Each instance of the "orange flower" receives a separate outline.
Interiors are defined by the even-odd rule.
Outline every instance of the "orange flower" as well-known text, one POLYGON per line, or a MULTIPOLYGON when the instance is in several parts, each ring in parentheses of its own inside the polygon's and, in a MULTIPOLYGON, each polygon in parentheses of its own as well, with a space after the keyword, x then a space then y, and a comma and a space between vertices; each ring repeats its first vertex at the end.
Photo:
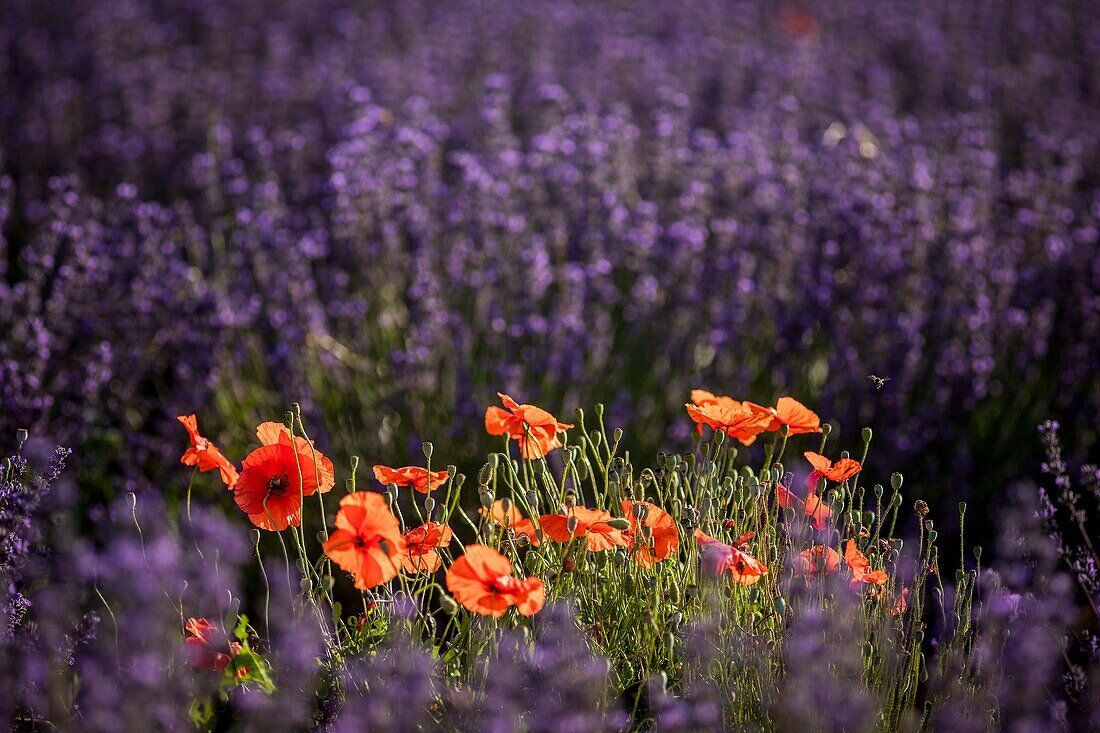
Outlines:
POLYGON ((234 490, 235 501, 255 525, 264 529, 280 531, 300 523, 302 497, 313 495, 318 489, 319 474, 314 470, 314 464, 308 453, 303 453, 299 444, 297 451, 293 448, 288 434, 280 437, 277 443, 260 447, 252 451, 242 464, 242 470, 234 490))
MULTIPOLYGON (((768 572, 765 566, 750 554, 737 547, 722 542, 707 535, 697 528, 694 533, 700 552, 704 573, 717 578, 728 572, 733 580, 742 585, 754 585, 768 572)), ((742 538, 745 543, 749 540, 742 538)))
POLYGON ((614 518, 608 511, 594 510, 581 506, 575 506, 569 516, 562 514, 549 514, 540 516, 540 522, 544 535, 557 542, 564 543, 577 538, 586 537, 587 550, 592 552, 608 550, 615 546, 628 547, 628 543, 621 530, 614 529, 609 524, 614 518), (578 525, 570 536, 568 525, 570 517, 575 517, 578 525))
POLYGON ((489 435, 507 435, 518 442, 523 459, 531 460, 541 458, 562 445, 557 435, 573 427, 573 425, 558 422, 556 418, 548 412, 532 405, 516 403, 511 397, 502 393, 497 394, 507 410, 492 406, 488 407, 485 414, 485 427, 489 435))
POLYGON ((452 531, 448 525, 430 521, 407 532, 404 536, 405 551, 402 557, 402 569, 406 572, 412 574, 421 573, 433 573, 438 570, 441 565, 441 560, 437 548, 448 546, 452 538, 452 531))
POLYGON ((504 512, 505 499, 497 499, 489 510, 482 508, 478 510, 483 516, 487 516, 490 520, 504 527, 512 530, 517 537, 526 535, 532 547, 537 547, 540 542, 536 529, 532 521, 524 517, 514 503, 510 503, 509 512, 504 512))
POLYGON ((717 397, 702 390, 692 390, 692 400, 700 399, 702 403, 685 404, 689 416, 699 425, 699 431, 704 424, 715 430, 719 430, 747 445, 751 445, 759 434, 767 429, 774 416, 771 410, 749 402, 741 402, 726 396, 717 397))
POLYGON ((229 653, 215 651, 215 646, 219 646, 227 641, 223 632, 217 625, 204 618, 188 618, 184 628, 189 635, 184 640, 186 661, 193 669, 210 669, 224 674, 234 656, 240 653, 242 646, 237 642, 226 643, 229 653))
POLYGON ((798 505, 803 506, 804 513, 811 518, 812 526, 818 530, 824 530, 827 525, 827 521, 832 514, 832 510, 818 496, 812 485, 804 502, 780 482, 776 487, 777 502, 781 508, 786 509, 798 505))
POLYGON ((256 435, 263 446, 279 444, 284 435, 288 440, 293 438, 293 444, 298 453, 307 457, 310 466, 314 467, 314 456, 316 456, 316 463, 318 470, 318 491, 325 494, 335 486, 335 474, 333 465, 330 459, 314 448, 314 443, 298 436, 293 436, 291 432, 285 425, 275 422, 265 422, 257 427, 256 435))
POLYGON ((336 529, 323 545, 324 552, 336 564, 353 575, 356 589, 366 590, 385 583, 394 577, 402 564, 405 546, 398 521, 389 508, 382 494, 366 491, 357 491, 343 497, 335 522, 336 529))
POLYGON ((861 466, 860 462, 850 458, 843 458, 834 463, 825 457, 812 451, 805 451, 804 456, 810 463, 814 469, 807 479, 807 486, 811 488, 815 487, 818 479, 823 478, 836 483, 842 482, 861 472, 861 466))
POLYGON ((817 545, 808 550, 804 550, 795 557, 792 564, 795 576, 810 579, 820 576, 830 575, 838 571, 840 563, 840 557, 835 549, 822 545, 817 545))
POLYGON ((864 585, 884 586, 889 578, 886 572, 879 570, 872 570, 869 560, 860 552, 854 539, 849 539, 845 551, 845 560, 853 574, 849 585, 854 589, 858 589, 864 585))
POLYGON ((773 418, 767 429, 771 431, 779 430, 783 425, 787 425, 790 435, 822 432, 818 415, 793 398, 785 396, 779 398, 775 408, 772 408, 773 418))
POLYGON ((487 616, 501 617, 509 606, 515 605, 520 614, 530 616, 538 612, 545 603, 545 589, 542 581, 537 578, 518 579, 513 573, 512 565, 505 556, 493 549, 482 545, 467 545, 465 554, 456 561, 447 572, 446 583, 448 589, 459 603, 472 612, 487 616))
POLYGON ((177 420, 184 426, 188 433, 192 447, 185 451, 181 458, 181 463, 190 466, 197 466, 200 472, 208 472, 216 469, 220 471, 221 478, 228 488, 232 490, 238 478, 238 473, 235 467, 220 451, 214 444, 198 432, 196 414, 191 414, 184 416, 178 416, 177 420))
POLYGON ((449 479, 448 471, 429 472, 425 467, 408 466, 400 468, 392 468, 382 465, 375 465, 373 469, 375 478, 384 485, 389 484, 394 484, 400 487, 411 486, 416 490, 426 494, 442 485, 449 479))
POLYGON ((644 501, 632 502, 628 500, 622 500, 621 505, 625 516, 631 523, 628 539, 628 547, 633 546, 635 538, 640 538, 643 527, 648 527, 652 537, 652 541, 641 541, 635 546, 634 556, 639 565, 645 568, 649 568, 673 555, 679 547, 678 529, 672 516, 654 504, 644 501), (635 517, 633 508, 636 503, 645 507, 645 517, 641 522, 635 517))

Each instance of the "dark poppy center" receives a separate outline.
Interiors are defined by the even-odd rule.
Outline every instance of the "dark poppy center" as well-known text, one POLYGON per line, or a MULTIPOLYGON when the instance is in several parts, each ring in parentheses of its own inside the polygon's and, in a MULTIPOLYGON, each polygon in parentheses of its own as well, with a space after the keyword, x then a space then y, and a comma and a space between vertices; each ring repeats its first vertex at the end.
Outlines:
POLYGON ((288 474, 284 472, 271 477, 268 482, 268 493, 272 496, 280 496, 286 493, 290 486, 290 480, 288 474))

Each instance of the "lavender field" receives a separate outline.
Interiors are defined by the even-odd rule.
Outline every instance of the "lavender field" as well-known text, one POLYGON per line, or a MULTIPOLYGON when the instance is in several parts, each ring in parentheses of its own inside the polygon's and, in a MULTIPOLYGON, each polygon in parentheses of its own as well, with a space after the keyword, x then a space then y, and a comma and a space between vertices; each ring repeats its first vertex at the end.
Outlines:
POLYGON ((563 0, 429 2, 376 0, 6 0, 0 13, 0 729, 94 731, 1100 731, 1100 69, 1100 0, 997 1, 563 0))

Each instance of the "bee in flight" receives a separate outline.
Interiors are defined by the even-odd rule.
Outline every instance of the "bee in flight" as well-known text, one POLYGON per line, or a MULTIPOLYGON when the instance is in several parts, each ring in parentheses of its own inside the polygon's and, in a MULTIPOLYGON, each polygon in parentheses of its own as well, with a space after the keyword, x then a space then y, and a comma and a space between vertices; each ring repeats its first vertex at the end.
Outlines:
POLYGON ((890 381, 891 377, 881 377, 871 374, 873 375, 868 375, 868 379, 870 379, 876 389, 882 389, 887 381, 890 381))

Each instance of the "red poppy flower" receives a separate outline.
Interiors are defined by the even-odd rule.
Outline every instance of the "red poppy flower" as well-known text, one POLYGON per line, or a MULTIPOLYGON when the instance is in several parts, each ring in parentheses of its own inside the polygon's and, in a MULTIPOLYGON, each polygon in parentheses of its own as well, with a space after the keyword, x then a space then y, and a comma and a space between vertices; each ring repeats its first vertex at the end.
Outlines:
POLYGON ((840 562, 840 557, 835 549, 822 545, 817 545, 808 550, 804 550, 795 557, 792 563, 795 577, 800 577, 808 579, 833 574, 839 570, 840 562))
POLYGON ((614 518, 608 511, 594 510, 581 506, 575 506, 568 516, 564 514, 548 514, 540 516, 540 523, 544 535, 560 543, 568 542, 572 539, 585 538, 588 551, 594 552, 607 550, 613 547, 627 547, 628 543, 621 530, 614 529, 609 524, 614 518), (568 531, 569 517, 575 517, 577 521, 576 527, 571 535, 568 531))
POLYGON ((532 547, 537 547, 540 543, 536 527, 530 519, 524 518, 519 509, 512 502, 508 512, 504 511, 505 499, 497 499, 490 509, 480 508, 478 512, 487 517, 492 521, 504 527, 512 530, 517 537, 526 536, 532 547))
POLYGON ((426 494, 442 485, 449 479, 448 471, 429 472, 426 468, 413 466, 393 468, 382 465, 375 465, 373 469, 375 478, 384 485, 389 484, 394 484, 400 487, 411 486, 416 490, 426 494))
POLYGON ((189 666, 196 669, 210 669, 222 673, 226 670, 234 656, 241 652, 241 645, 237 642, 227 643, 224 632, 215 624, 204 618, 188 618, 184 628, 189 635, 184 639, 186 660, 189 666), (229 653, 216 651, 216 647, 223 646, 228 649, 229 653))
POLYGON ((233 489, 239 476, 235 467, 220 451, 214 444, 198 432, 196 414, 184 415, 176 418, 187 430, 192 446, 182 454, 181 463, 190 466, 197 466, 200 472, 208 472, 214 470, 219 470, 221 478, 229 489, 233 489))
POLYGON ((822 432, 818 415, 793 398, 785 396, 778 399, 776 407, 772 408, 773 418, 768 428, 769 432, 778 430, 784 425, 788 425, 789 435, 795 435, 822 432))
POLYGON ((405 546, 398 521, 389 508, 384 497, 379 492, 357 491, 343 497, 335 522, 336 529, 323 545, 324 552, 336 564, 353 575, 356 589, 366 590, 387 582, 395 576, 401 567, 405 546))
POLYGON ((411 530, 404 535, 405 550, 402 556, 402 569, 409 574, 424 573, 433 573, 441 567, 441 559, 437 548, 448 546, 452 538, 452 531, 449 526, 435 522, 428 522, 411 530))
POLYGON ((302 498, 313 495, 318 489, 319 474, 315 470, 308 446, 297 444, 298 450, 291 444, 289 433, 281 436, 276 444, 264 445, 252 451, 242 464, 242 470, 234 490, 235 501, 255 525, 267 530, 280 531, 300 523, 302 498))
POLYGON ((631 528, 626 538, 629 546, 634 546, 634 556, 639 565, 645 568, 649 568, 673 555, 679 547, 679 539, 677 526, 672 516, 656 505, 643 501, 634 502, 622 499, 621 505, 625 516, 631 523, 631 528), (645 518, 641 522, 635 517, 633 508, 636 503, 645 506, 645 518), (634 540, 642 538, 642 527, 648 527, 652 537, 651 541, 640 541, 635 545, 634 540))
POLYGON ((724 543, 707 535, 697 528, 694 533, 700 551, 703 571, 713 577, 719 577, 727 573, 738 583, 744 585, 754 585, 768 572, 765 566, 751 555, 738 547, 724 543))
POLYGON ((561 423, 547 411, 529 404, 518 404, 510 397, 502 393, 497 393, 506 410, 493 406, 488 407, 485 414, 485 427, 489 435, 507 435, 519 444, 522 457, 529 460, 541 458, 562 445, 557 434, 572 428, 572 424, 561 423))
POLYGON ((309 466, 313 466, 315 456, 318 470, 318 491, 325 494, 335 486, 335 476, 334 467, 331 460, 315 448, 314 443, 298 436, 293 436, 289 429, 283 424, 275 422, 265 422, 257 427, 256 435, 263 446, 278 444, 284 435, 288 440, 292 438, 295 449, 301 454, 308 457, 309 466))
POLYGON ((719 430, 749 446, 755 441, 757 436, 768 428, 774 416, 771 410, 749 402, 741 402, 726 396, 715 396, 702 390, 692 390, 692 399, 701 399, 703 403, 685 404, 688 414, 700 427, 705 424, 715 430, 719 430))
POLYGON ((807 478, 806 484, 808 488, 815 489, 819 479, 823 478, 836 483, 841 483, 862 471, 860 462, 850 458, 843 458, 834 463, 825 457, 812 451, 805 451, 804 456, 814 469, 807 478))
POLYGON ((813 487, 809 490, 805 502, 780 482, 776 487, 777 502, 781 508, 786 509, 796 506, 801 506, 806 516, 810 517, 813 527, 818 530, 824 530, 827 525, 827 521, 832 514, 832 510, 819 497, 813 487))
POLYGON ((889 578, 886 572, 879 570, 872 570, 869 560, 860 552, 854 539, 849 539, 845 551, 845 560, 852 574, 850 585, 853 589, 857 589, 864 585, 881 586, 885 585, 889 578))
POLYGON ((515 605, 520 614, 530 616, 538 612, 545 603, 545 587, 539 578, 516 578, 511 563, 504 555, 489 547, 475 544, 466 547, 465 554, 456 561, 447 572, 446 583, 448 589, 459 603, 472 612, 487 616, 501 617, 508 607, 515 605))

